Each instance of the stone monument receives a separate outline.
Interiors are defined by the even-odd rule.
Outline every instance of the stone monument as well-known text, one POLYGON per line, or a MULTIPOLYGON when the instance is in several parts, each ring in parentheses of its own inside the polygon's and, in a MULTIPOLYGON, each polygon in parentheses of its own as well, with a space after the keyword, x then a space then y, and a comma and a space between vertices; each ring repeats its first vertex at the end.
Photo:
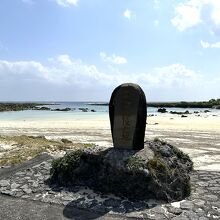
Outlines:
POLYGON ((122 149, 139 150, 144 148, 144 141, 146 122, 147 108, 145 95, 143 91, 139 85, 131 83, 126 83, 117 87, 113 92, 110 100, 109 107, 109 112, 113 142, 114 147, 118 149, 122 149))
POLYGON ((157 199, 169 201, 181 200, 190 194, 190 181, 189 172, 192 170, 193 164, 189 157, 177 148, 165 142, 158 139, 144 142, 146 122, 146 99, 144 93, 140 87, 135 84, 127 83, 121 85, 114 90, 112 94, 109 106, 110 121, 114 147, 96 146, 75 150, 66 154, 63 158, 59 158, 53 161, 51 171, 50 170, 52 184, 56 183, 62 186, 85 186, 103 193, 112 193, 120 197, 135 200, 157 199))

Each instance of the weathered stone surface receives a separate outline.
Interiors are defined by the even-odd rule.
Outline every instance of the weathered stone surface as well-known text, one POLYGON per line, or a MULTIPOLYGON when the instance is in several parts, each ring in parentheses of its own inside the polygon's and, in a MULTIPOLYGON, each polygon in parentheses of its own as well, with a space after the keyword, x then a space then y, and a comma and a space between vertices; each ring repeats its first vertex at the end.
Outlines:
POLYGON ((0 186, 3 187, 7 186, 11 183, 7 180, 0 180, 0 186))
POLYGON ((11 185, 11 189, 15 189, 19 187, 21 185, 14 183, 11 185))
POLYGON ((145 95, 142 89, 136 84, 127 83, 121 85, 114 90, 111 97, 109 106, 109 110, 113 143, 115 148, 124 149, 142 149, 144 146, 144 139, 146 123, 147 108, 145 95))
POLYGON ((188 172, 192 169, 192 163, 188 156, 184 154, 179 150, 168 144, 157 140, 155 141, 147 142, 144 149, 138 151, 132 150, 123 150, 115 148, 104 148, 98 147, 88 148, 84 150, 72 152, 65 155, 64 157, 54 161, 51 171, 51 182, 66 186, 81 185, 86 186, 104 193, 112 193, 119 196, 137 200, 155 198, 169 201, 182 199, 190 193, 190 185, 188 172), (169 158, 164 152, 164 148, 170 154, 169 158))
POLYGON ((181 203, 180 206, 182 209, 191 210, 192 210, 193 206, 193 203, 188 201, 185 201, 181 203))
MULTIPOLYGON (((209 189, 209 184, 201 184, 201 182, 213 182, 214 186, 212 187, 218 187, 220 182, 220 173, 212 171, 194 171, 190 173, 192 187, 192 191, 190 197, 186 198, 185 201, 189 201, 194 204, 187 207, 190 209, 183 209, 179 206, 181 202, 170 203, 166 203, 156 200, 143 200, 137 201, 125 200, 122 198, 115 198, 114 196, 92 191, 85 187, 74 186, 68 187, 62 187, 55 185, 48 187, 46 180, 50 170, 51 165, 51 161, 47 161, 47 162, 31 167, 31 172, 27 170, 23 172, 18 172, 3 179, 8 181, 9 185, 0 188, 0 193, 17 197, 21 197, 25 199, 43 201, 47 203, 63 204, 77 208, 85 208, 91 211, 96 211, 105 214, 106 212, 120 215, 119 220, 121 216, 136 219, 163 219, 164 217, 167 219, 199 219, 203 220, 210 219, 219 219, 220 205, 219 198, 216 202, 216 197, 212 201, 206 200, 205 195, 211 195, 218 196, 220 199, 220 194, 209 189), (26 194, 21 187, 25 186, 32 190, 32 193, 26 194), (29 185, 28 180, 24 179, 25 174, 29 176, 32 181, 29 185), (11 186, 15 183, 21 185, 16 189, 12 189, 11 186), (31 185, 35 182, 39 185, 37 188, 31 185), (201 180, 206 176, 209 180, 201 180), (44 176, 43 180, 37 178, 44 176), (130 210, 132 206, 134 210, 130 210), (116 203, 119 206, 115 207, 116 203), (71 197, 73 199, 69 201, 71 197)), ((156 149, 160 149, 158 147, 154 146, 156 149)))

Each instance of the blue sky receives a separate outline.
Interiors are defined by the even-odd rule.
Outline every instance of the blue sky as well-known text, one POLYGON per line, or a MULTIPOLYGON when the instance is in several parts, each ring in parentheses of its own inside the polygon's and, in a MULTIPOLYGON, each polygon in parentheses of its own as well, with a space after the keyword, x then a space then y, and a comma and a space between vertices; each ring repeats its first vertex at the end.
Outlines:
POLYGON ((213 98, 220 98, 220 1, 214 0, 93 0, 1 0, 0 9, 0 101, 35 101, 39 100, 60 101, 108 101, 114 88, 122 83, 129 82, 138 83, 145 91, 148 101, 205 100, 213 98))

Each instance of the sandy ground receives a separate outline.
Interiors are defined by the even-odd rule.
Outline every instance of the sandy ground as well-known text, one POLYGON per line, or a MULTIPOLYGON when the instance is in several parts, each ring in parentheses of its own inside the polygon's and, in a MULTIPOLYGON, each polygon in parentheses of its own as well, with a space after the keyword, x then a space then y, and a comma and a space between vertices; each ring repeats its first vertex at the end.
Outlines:
MULTIPOLYGON (((163 115, 148 117, 145 139, 153 139, 155 136, 174 144, 190 155, 194 162, 195 169, 204 170, 216 170, 220 171, 220 115, 216 116, 204 114, 199 117, 192 115, 182 119, 180 116, 168 114, 163 115)), ((54 139, 67 138, 73 141, 86 143, 90 142, 106 146, 112 146, 109 118, 107 115, 100 117, 84 117, 79 119, 73 118, 63 120, 59 119, 41 120, 32 119, 26 120, 0 120, 0 135, 19 135, 23 134, 28 135, 44 135, 48 138, 54 139)))

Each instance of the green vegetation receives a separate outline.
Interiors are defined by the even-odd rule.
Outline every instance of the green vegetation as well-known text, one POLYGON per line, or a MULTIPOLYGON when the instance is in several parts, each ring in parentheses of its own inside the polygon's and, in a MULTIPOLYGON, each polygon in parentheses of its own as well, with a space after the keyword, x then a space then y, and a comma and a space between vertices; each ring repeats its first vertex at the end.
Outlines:
POLYGON ((148 161, 147 165, 149 172, 152 177, 153 183, 155 190, 158 188, 162 187, 162 191, 166 192, 171 195, 176 192, 181 188, 183 195, 188 196, 190 195, 191 191, 191 187, 190 178, 186 178, 186 171, 179 167, 179 169, 176 167, 172 167, 168 165, 167 161, 165 161, 157 156, 154 157, 154 158, 148 161))
POLYGON ((186 101, 178 102, 152 102, 148 103, 148 106, 151 107, 155 107, 160 108, 167 107, 184 108, 215 108, 219 109, 220 107, 220 99, 212 99, 208 101, 192 102, 184 102, 186 101))
POLYGON ((154 142, 160 142, 162 145, 166 145, 168 143, 166 141, 161 139, 157 137, 155 137, 154 140, 154 142))
POLYGON ((64 157, 53 160, 52 165, 52 167, 50 171, 51 178, 55 177, 59 179, 65 180, 66 183, 70 182, 72 180, 72 176, 74 169, 75 169, 79 166, 80 162, 80 159, 83 152, 82 150, 77 150, 75 151, 65 155, 64 157))
MULTIPOLYGON (((164 107, 187 108, 215 108, 220 109, 220 99, 212 99, 208 101, 192 102, 184 102, 186 101, 178 102, 148 102, 147 105, 149 107, 163 108, 164 107)), ((103 106, 107 106, 110 104, 106 103, 92 103, 94 104, 89 104, 92 105, 103 106)))
MULTIPOLYGON (((192 171, 193 169, 193 163, 190 158, 188 154, 185 153, 175 146, 167 143, 167 142, 157 137, 155 137, 154 140, 154 142, 158 142, 162 144, 160 145, 168 145, 169 147, 177 157, 179 160, 185 164, 189 171, 192 171)), ((159 152, 154 152, 157 153, 159 152)))
POLYGON ((39 109, 38 105, 39 106, 45 105, 46 104, 36 103, 0 103, 0 112, 9 111, 19 111, 28 110, 39 109))
MULTIPOLYGON (((132 156, 128 158, 125 162, 127 167, 131 169, 131 170, 148 169, 151 176, 156 176, 163 179, 163 180, 168 179, 165 177, 172 175, 176 175, 175 172, 177 171, 176 168, 173 168, 171 167, 164 161, 160 157, 156 151, 156 153, 153 159, 148 160, 147 162, 137 157, 132 156)), ((169 145, 180 160, 184 158, 188 160, 190 160, 189 156, 188 155, 183 153, 182 151, 175 147, 171 145, 169 145)), ((167 142, 159 139, 157 138, 156 137, 154 141, 158 141, 163 145, 167 144, 167 142)))
POLYGON ((44 152, 53 153, 57 153, 61 151, 67 151, 71 149, 75 149, 75 150, 87 147, 95 146, 93 144, 73 143, 67 139, 66 138, 64 142, 60 141, 49 140, 47 139, 43 136, 30 136, 22 135, 20 136, 0 136, 0 143, 5 144, 11 146, 10 148, 1 152, 0 153, 0 165, 13 164, 18 164, 33 158, 38 155, 44 152))
MULTIPOLYGON (((165 172, 167 172, 169 169, 167 165, 165 164, 167 163, 162 162, 159 158, 155 156, 154 158, 148 161, 147 166, 148 167, 150 171, 165 172)), ((157 172, 151 172, 153 174, 157 172)))
POLYGON ((138 170, 141 168, 143 168, 143 169, 147 168, 146 162, 145 161, 140 159, 140 158, 133 156, 131 157, 129 157, 125 162, 126 168, 127 166, 129 170, 135 170, 133 171, 138 170))

